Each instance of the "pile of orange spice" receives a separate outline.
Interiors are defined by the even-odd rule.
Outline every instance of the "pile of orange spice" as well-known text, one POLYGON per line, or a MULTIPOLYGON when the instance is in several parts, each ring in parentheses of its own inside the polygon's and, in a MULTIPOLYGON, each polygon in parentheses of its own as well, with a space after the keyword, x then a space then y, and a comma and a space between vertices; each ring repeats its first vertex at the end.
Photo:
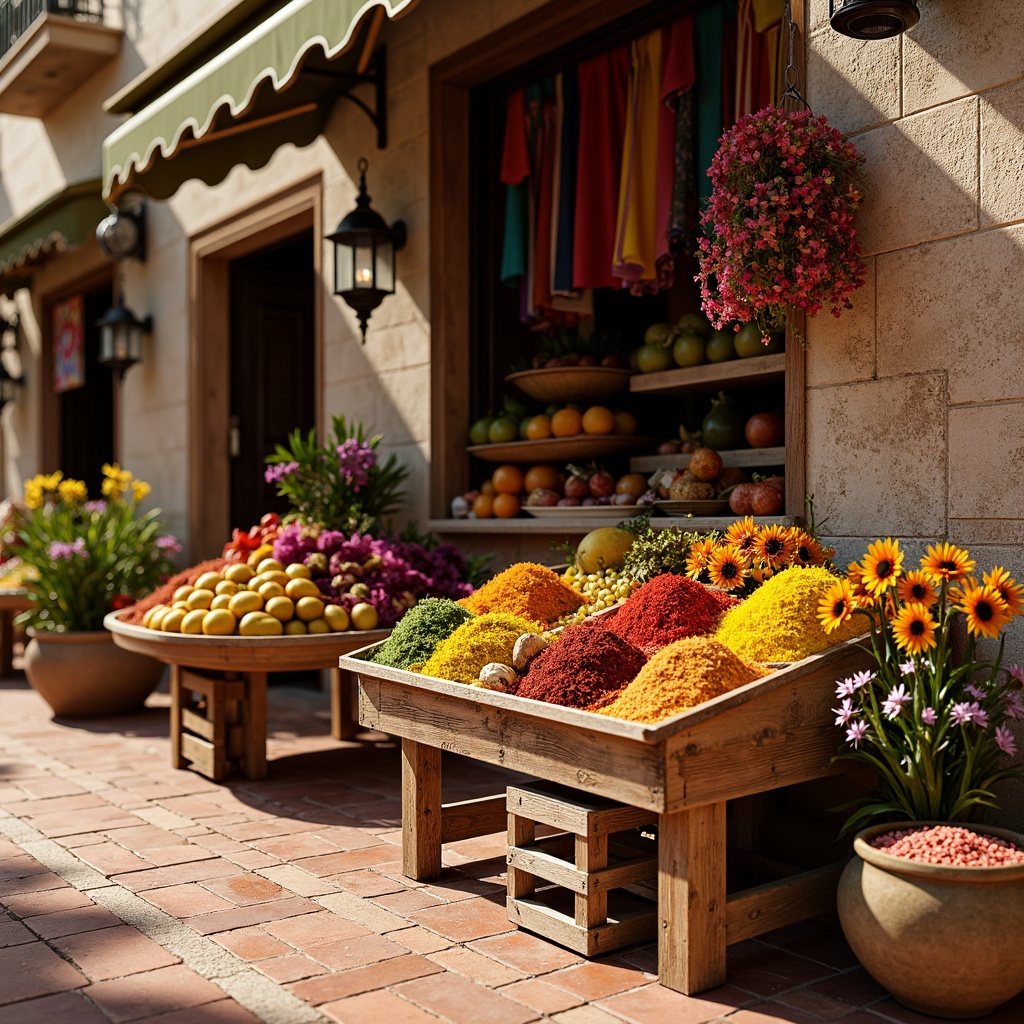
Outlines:
POLYGON ((587 600, 553 571, 537 563, 522 562, 514 564, 495 576, 474 593, 457 602, 475 614, 500 613, 519 616, 543 627, 553 625, 562 615, 575 611, 587 600))

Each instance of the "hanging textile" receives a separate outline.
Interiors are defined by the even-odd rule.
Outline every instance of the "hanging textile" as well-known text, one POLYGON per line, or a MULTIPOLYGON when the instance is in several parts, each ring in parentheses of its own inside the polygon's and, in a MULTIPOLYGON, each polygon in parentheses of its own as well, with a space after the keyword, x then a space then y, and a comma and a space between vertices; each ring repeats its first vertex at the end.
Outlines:
POLYGON ((526 182, 530 172, 528 142, 523 90, 517 90, 508 96, 500 179, 505 188, 505 218, 500 277, 503 285, 518 286, 527 273, 528 247, 528 186, 526 182))
POLYGON ((782 57, 782 23, 784 0, 752 0, 755 30, 761 36, 762 84, 758 109, 768 105, 778 105, 785 90, 784 79, 785 62, 782 57))
POLYGON ((696 134, 698 197, 701 206, 711 196, 711 183, 706 173, 718 148, 718 141, 725 127, 724 120, 725 105, 723 91, 724 72, 723 49, 725 41, 726 19, 725 3, 720 2, 694 15, 696 63, 696 134))
POLYGON ((613 278, 611 271, 615 242, 615 230, 630 70, 630 48, 623 45, 578 65, 578 83, 580 119, 578 150, 585 158, 578 162, 573 251, 573 286, 575 290, 618 286, 620 282, 613 278))
POLYGON ((560 77, 561 91, 561 108, 559 145, 557 156, 557 200, 553 217, 554 225, 553 292, 557 294, 574 294, 573 268, 573 253, 580 125, 580 105, 576 67, 565 69, 560 77))
POLYGON ((551 269, 552 207, 554 180, 555 136, 555 92, 553 79, 548 78, 527 90, 527 115, 530 126, 531 148, 531 191, 534 201, 532 224, 534 228, 532 252, 533 256, 529 313, 535 317, 543 317, 543 311, 551 306, 551 269))

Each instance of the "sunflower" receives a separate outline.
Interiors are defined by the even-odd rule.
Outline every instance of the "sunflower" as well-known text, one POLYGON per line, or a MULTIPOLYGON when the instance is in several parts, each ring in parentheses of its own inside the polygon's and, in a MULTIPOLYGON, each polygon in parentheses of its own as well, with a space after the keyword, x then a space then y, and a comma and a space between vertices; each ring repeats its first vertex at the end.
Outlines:
POLYGON ((716 546, 716 542, 709 537, 695 542, 690 546, 686 565, 688 577, 696 581, 707 567, 708 560, 716 546))
POLYGON ((733 545, 744 551, 748 550, 756 540, 758 529, 752 517, 748 516, 732 523, 726 531, 723 540, 726 545, 733 545))
POLYGON ((854 562, 850 562, 847 568, 847 578, 855 597, 859 600, 866 600, 872 598, 864 585, 862 569, 860 563, 854 562))
POLYGON ((919 654, 935 646, 935 631, 937 624, 926 605, 915 601, 908 601, 897 613, 891 622, 893 637, 898 647, 906 653, 914 655, 919 654))
POLYGON ((912 570, 897 582, 897 595, 901 601, 907 603, 914 602, 929 607, 936 602, 938 595, 930 576, 922 570, 912 570))
POLYGON ((974 569, 975 564, 966 550, 948 543, 944 543, 937 545, 930 545, 925 556, 920 559, 922 569, 936 581, 959 581, 967 578, 974 569))
POLYGON ((788 563, 795 549, 795 543, 788 527, 773 524, 759 530, 751 547, 751 552, 754 558, 770 568, 777 568, 788 563))
POLYGON ((818 611, 818 618, 826 632, 831 633, 848 620, 852 615, 856 607, 853 589, 848 580, 837 580, 819 602, 818 611))
POLYGON ((1011 616, 1018 616, 1024 613, 1024 586, 1015 582, 1003 567, 994 567, 990 573, 983 574, 983 582, 998 591, 1009 609, 1011 616))
POLYGON ((822 545, 808 533, 798 527, 790 527, 790 535, 793 545, 793 552, 792 557, 794 562, 803 567, 823 565, 826 559, 822 545))
POLYGON ((740 548, 732 544, 726 544, 716 549, 710 556, 707 567, 711 583, 716 586, 726 590, 742 588, 749 573, 748 562, 740 548))
POLYGON ((868 551, 861 564, 862 584, 870 594, 877 597, 896 584, 902 572, 903 553, 899 551, 898 541, 888 537, 885 541, 878 540, 868 546, 868 551))
POLYGON ((1011 620, 1012 615, 1006 602, 996 588, 988 584, 979 585, 975 579, 967 579, 957 597, 957 607, 965 615, 968 629, 973 635, 991 638, 997 638, 1005 625, 1011 620))

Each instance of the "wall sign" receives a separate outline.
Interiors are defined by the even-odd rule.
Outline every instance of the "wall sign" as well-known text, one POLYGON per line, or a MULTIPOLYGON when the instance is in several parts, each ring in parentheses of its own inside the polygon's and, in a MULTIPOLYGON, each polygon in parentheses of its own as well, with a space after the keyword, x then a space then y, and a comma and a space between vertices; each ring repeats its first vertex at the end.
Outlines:
POLYGON ((84 299, 82 295, 77 295, 53 305, 54 370, 54 392, 59 394, 85 385, 85 344, 84 299))

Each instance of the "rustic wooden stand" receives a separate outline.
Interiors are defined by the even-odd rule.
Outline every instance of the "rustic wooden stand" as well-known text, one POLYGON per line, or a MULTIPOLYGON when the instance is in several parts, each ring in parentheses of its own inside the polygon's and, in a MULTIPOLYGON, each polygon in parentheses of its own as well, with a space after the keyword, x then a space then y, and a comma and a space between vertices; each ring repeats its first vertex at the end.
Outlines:
POLYGON ((668 987, 692 995, 726 981, 726 946, 817 914, 833 906, 838 868, 820 868, 726 896, 726 801, 816 779, 830 773, 838 739, 831 711, 836 679, 868 666, 870 656, 850 641, 651 727, 471 687, 366 663, 369 649, 341 658, 342 667, 359 674, 361 724, 402 737, 403 871, 421 881, 441 874, 441 843, 501 830, 502 798, 478 800, 474 809, 441 805, 441 752, 447 751, 506 767, 655 813, 658 821, 658 869, 659 981, 668 987))
POLYGON ((172 767, 190 767, 217 781, 224 778, 229 764, 237 759, 241 773, 249 779, 266 778, 266 690, 268 673, 328 668, 331 675, 331 735, 338 740, 352 738, 357 726, 352 713, 355 684, 350 672, 338 665, 339 655, 387 638, 389 630, 337 633, 289 637, 210 637, 158 632, 120 621, 118 613, 112 613, 103 620, 119 646, 162 660, 171 666, 171 727, 172 767), (193 702, 193 693, 201 695, 201 702, 193 702))
POLYGON ((22 588, 0 589, 0 678, 6 678, 13 672, 14 616, 35 607, 28 595, 28 592, 22 588))

